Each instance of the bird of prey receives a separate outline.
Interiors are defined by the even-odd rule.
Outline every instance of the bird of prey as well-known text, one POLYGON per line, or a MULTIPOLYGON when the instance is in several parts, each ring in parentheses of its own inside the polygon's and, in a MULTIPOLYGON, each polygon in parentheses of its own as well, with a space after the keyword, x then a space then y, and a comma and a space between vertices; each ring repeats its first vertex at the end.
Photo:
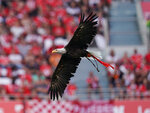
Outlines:
POLYGON ((68 44, 63 48, 53 50, 52 53, 58 53, 62 54, 61 58, 52 76, 52 78, 50 86, 48 92, 50 94, 50 98, 53 100, 57 99, 62 96, 66 87, 69 82, 70 78, 74 76, 73 74, 76 72, 77 66, 78 66, 80 62, 82 57, 87 57, 85 58, 92 57, 102 64, 107 67, 109 67, 109 66, 113 68, 111 65, 101 61, 99 57, 93 52, 87 51, 87 49, 90 44, 95 36, 97 32, 97 23, 96 19, 99 17, 95 15, 97 14, 90 13, 88 17, 85 20, 84 15, 85 14, 81 14, 81 17, 80 22, 78 27, 74 33, 74 35, 68 44))

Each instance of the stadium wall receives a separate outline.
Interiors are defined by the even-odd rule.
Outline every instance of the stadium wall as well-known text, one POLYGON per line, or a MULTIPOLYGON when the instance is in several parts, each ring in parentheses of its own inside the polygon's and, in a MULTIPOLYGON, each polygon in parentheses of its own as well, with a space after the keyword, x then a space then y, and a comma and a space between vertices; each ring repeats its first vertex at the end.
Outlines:
POLYGON ((121 100, 109 101, 99 101, 101 100, 95 101, 53 101, 41 100, 43 101, 37 100, 30 100, 28 101, 0 101, 0 113, 150 113, 150 101, 146 100, 127 100, 119 101, 121 100))

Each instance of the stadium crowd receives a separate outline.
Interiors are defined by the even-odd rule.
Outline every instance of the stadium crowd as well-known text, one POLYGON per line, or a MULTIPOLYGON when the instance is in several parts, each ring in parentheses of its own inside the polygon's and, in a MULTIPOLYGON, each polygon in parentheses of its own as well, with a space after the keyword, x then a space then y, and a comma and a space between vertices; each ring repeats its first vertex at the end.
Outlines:
POLYGON ((123 57, 120 59, 119 58, 115 53, 113 50, 111 50, 109 55, 106 57, 106 61, 110 63, 115 66, 115 70, 108 68, 108 76, 110 83, 111 98, 122 99, 135 99, 150 98, 150 49, 148 52, 145 56, 143 56, 139 53, 138 53, 137 49, 135 49, 133 54, 130 56, 129 57, 127 53, 124 53, 123 57))
MULTIPOLYGON (((111 2, 110 0, 100 0, 102 1, 96 0, 0 0, 0 99, 8 99, 6 95, 10 95, 10 99, 21 99, 20 95, 30 96, 35 98, 40 95, 47 95, 47 91, 52 74, 61 56, 57 54, 51 54, 51 51, 55 48, 63 47, 69 41, 78 25, 79 21, 80 13, 83 12, 87 16, 92 8, 98 14, 99 18, 99 23, 98 27, 101 34, 103 34, 103 24, 102 22, 103 18, 107 17, 108 9, 111 2)), ((98 37, 100 36, 103 38, 99 33, 98 37)), ((73 89, 72 88, 67 89, 73 89)))
MULTIPOLYGON (((60 58, 60 54, 51 54, 51 51, 55 48, 63 47, 69 41, 78 25, 79 21, 80 13, 83 12, 87 16, 91 9, 95 11, 99 17, 98 33, 96 36, 97 47, 103 51, 105 47, 105 40, 103 36, 103 21, 108 15, 108 10, 112 0, 45 0, 0 0, 0 99, 19 99, 22 98, 21 95, 25 95, 31 98, 37 98, 40 96, 47 96, 47 92, 51 78, 51 76, 60 58), (11 96, 9 98, 5 95, 11 96)), ((144 56, 140 55, 135 49, 133 56, 129 57, 126 52, 123 57, 120 59, 116 56, 113 49, 110 54, 106 58, 107 62, 112 64, 117 68, 114 71, 108 68, 108 75, 110 83, 110 88, 112 93, 112 98, 131 98, 138 97, 136 98, 146 97, 150 97, 150 51, 144 56)), ((71 95, 77 90, 76 84, 70 84, 67 89, 70 91, 66 91, 71 95)), ((89 89, 94 88, 91 83, 91 79, 87 79, 88 87, 89 89)), ((95 87, 99 89, 98 82, 97 78, 93 79, 97 86, 95 87)))

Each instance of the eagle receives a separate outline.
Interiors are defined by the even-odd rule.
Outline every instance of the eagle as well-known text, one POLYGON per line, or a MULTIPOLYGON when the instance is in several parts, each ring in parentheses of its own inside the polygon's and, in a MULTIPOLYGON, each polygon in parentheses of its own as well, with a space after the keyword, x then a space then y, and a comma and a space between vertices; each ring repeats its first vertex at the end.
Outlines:
POLYGON ((92 57, 102 64, 103 65, 107 67, 109 67, 109 66, 113 68, 111 65, 100 60, 101 58, 98 56, 93 52, 88 51, 87 49, 90 44, 95 36, 97 32, 97 23, 96 19, 99 17, 96 14, 92 13, 90 13, 88 17, 85 20, 83 12, 82 14, 81 12, 81 16, 79 25, 69 43, 63 48, 56 49, 51 52, 53 53, 57 53, 62 54, 61 58, 52 76, 51 82, 50 86, 48 90, 48 94, 50 94, 51 101, 52 100, 59 99, 60 96, 61 98, 63 94, 66 87, 69 82, 71 77, 73 77, 80 62, 82 57, 87 57, 85 58, 92 57))

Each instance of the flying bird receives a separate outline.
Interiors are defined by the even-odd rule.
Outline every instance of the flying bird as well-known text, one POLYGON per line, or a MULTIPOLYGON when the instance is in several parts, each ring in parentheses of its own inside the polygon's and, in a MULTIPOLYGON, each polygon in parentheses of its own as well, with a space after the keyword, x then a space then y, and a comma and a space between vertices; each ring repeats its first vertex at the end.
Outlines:
POLYGON ((102 64, 103 65, 107 67, 109 67, 109 66, 113 68, 111 65, 101 61, 99 56, 98 56, 93 52, 87 51, 87 49, 90 44, 95 36, 97 32, 97 23, 96 19, 99 17, 95 15, 97 14, 90 13, 88 17, 85 20, 84 15, 85 14, 81 14, 81 17, 79 25, 74 34, 74 35, 68 44, 63 48, 53 50, 52 53, 58 53, 62 54, 61 58, 52 76, 52 78, 50 86, 48 92, 50 94, 50 98, 53 100, 57 99, 62 96, 66 87, 69 82, 70 78, 73 77, 75 72, 76 72, 77 66, 78 66, 80 62, 82 57, 87 57, 85 58, 92 57, 102 64))

